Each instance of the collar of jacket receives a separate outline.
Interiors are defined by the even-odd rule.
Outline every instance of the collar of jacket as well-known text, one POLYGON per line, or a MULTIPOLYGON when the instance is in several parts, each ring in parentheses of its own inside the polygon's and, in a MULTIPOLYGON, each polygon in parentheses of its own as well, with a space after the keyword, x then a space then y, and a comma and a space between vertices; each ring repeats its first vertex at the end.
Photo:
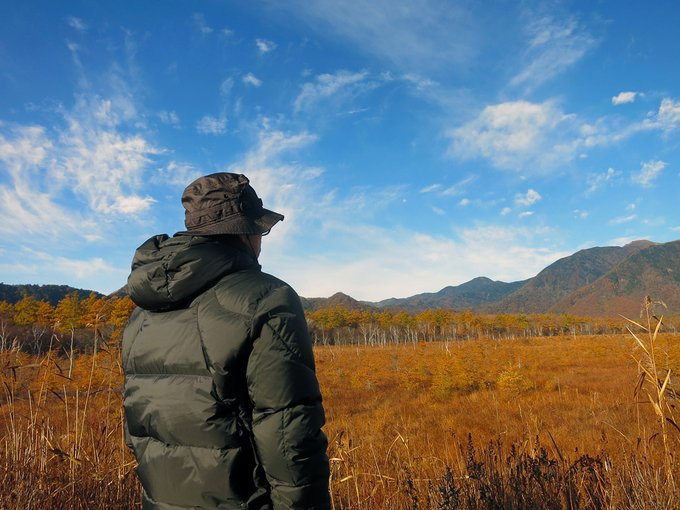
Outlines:
POLYGON ((128 278, 128 292, 134 303, 146 310, 161 311, 180 308, 227 274, 246 269, 260 269, 258 261, 237 242, 231 242, 226 238, 177 235, 173 237, 163 234, 151 237, 136 250, 132 265, 132 271, 128 278))

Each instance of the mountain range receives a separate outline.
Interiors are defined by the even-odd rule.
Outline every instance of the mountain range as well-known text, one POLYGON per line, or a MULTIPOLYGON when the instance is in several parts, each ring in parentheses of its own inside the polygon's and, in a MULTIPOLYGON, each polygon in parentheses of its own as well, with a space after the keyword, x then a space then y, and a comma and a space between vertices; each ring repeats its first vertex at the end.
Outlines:
MULTIPOLYGON (((431 309, 471 310, 477 313, 563 313, 586 316, 604 316, 621 314, 632 318, 637 315, 646 296, 663 301, 671 314, 680 311, 680 240, 664 243, 638 240, 624 246, 598 247, 584 249, 554 262, 530 279, 513 282, 494 281, 486 277, 478 277, 457 286, 447 286, 437 292, 423 293, 404 298, 391 298, 376 302, 359 301, 341 292, 326 298, 301 298, 305 311, 313 311, 321 308, 340 307, 351 309, 399 309, 415 312, 431 309)), ((67 294, 76 291, 83 298, 92 292, 63 285, 11 285, 0 283, 0 300, 15 302, 25 295, 49 301, 54 305, 67 294)), ((115 294, 124 293, 124 287, 115 294)))
POLYGON ((460 310, 471 310, 478 313, 564 313, 588 316, 624 315, 636 317, 646 296, 663 301, 671 312, 680 311, 680 240, 661 244, 640 239, 622 247, 596 247, 582 250, 554 262, 530 279, 510 283, 479 277, 457 286, 448 286, 435 293, 424 293, 404 298, 392 298, 376 302, 360 302, 340 292, 328 298, 305 299, 302 304, 309 310, 332 306, 401 309, 413 312, 441 308, 460 310))
POLYGON ((19 301, 25 296, 29 296, 39 301, 48 301, 53 307, 67 295, 76 292, 81 300, 87 298, 93 291, 99 298, 103 295, 94 291, 77 288, 65 285, 56 285, 48 284, 44 285, 30 284, 21 284, 17 285, 0 283, 0 301, 15 303, 19 301))

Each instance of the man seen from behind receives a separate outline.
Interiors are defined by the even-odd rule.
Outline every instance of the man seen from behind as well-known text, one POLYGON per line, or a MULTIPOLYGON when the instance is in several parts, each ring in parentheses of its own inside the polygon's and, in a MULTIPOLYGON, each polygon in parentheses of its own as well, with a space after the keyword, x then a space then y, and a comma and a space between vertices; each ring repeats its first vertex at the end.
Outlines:
POLYGON ((327 439, 321 430, 324 414, 309 335, 299 297, 289 285, 261 271, 258 261, 262 238, 284 216, 266 209, 244 175, 217 172, 197 179, 183 192, 186 231, 153 237, 137 248, 128 282, 128 293, 137 306, 125 331, 123 343, 124 395, 126 438, 138 462, 137 473, 143 487, 143 508, 162 510, 194 509, 329 509, 327 439))

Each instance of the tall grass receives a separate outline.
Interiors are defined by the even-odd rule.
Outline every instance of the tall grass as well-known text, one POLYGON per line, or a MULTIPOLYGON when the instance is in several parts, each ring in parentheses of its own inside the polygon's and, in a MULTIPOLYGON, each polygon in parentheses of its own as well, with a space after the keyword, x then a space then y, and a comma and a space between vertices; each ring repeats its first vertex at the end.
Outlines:
POLYGON ((648 446, 660 435, 663 447, 664 468, 662 483, 675 488, 675 475, 676 465, 675 444, 671 444, 670 433, 679 434, 680 428, 675 418, 676 394, 674 387, 669 353, 659 343, 659 335, 663 325, 663 315, 657 313, 657 310, 666 309, 666 305, 661 301, 656 301, 647 296, 642 306, 640 322, 624 317, 630 324, 627 328, 629 333, 636 341, 639 351, 634 357, 638 367, 639 376, 635 391, 636 402, 640 405, 650 405, 658 418, 658 429, 649 431, 639 424, 639 437, 643 446, 648 446), (633 326, 639 330, 634 332, 633 326))
MULTIPOLYGON (((676 484, 678 464, 674 455, 680 442, 675 430, 673 376, 680 364, 680 335, 664 333, 654 314, 630 324, 634 340, 624 335, 588 337, 568 336, 514 340, 482 340, 375 347, 326 346, 316 349, 318 373, 324 396, 332 476, 333 509, 616 509, 679 508, 680 492, 676 484)), ((12 350, 0 352, 0 377, 4 388, 0 397, 0 508, 140 508, 140 488, 134 474, 134 461, 123 442, 121 402, 122 377, 118 351, 104 346, 91 354, 61 357, 53 349, 40 358, 12 350)))
POLYGON ((98 354, 78 356, 70 359, 58 358, 52 350, 41 358, 30 357, 17 351, 0 353, 1 375, 4 392, 0 417, 2 453, 0 457, 0 508, 24 509, 45 508, 83 509, 98 508, 133 508, 138 505, 140 494, 132 460, 122 439, 122 426, 120 372, 115 351, 100 350, 98 354))

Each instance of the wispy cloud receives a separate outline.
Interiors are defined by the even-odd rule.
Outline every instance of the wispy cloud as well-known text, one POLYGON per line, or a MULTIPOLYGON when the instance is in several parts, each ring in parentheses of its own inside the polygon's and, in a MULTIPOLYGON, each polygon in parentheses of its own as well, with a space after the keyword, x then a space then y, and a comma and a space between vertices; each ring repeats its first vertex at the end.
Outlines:
POLYGON ((294 101, 294 110, 297 112, 309 108, 323 100, 331 98, 343 98, 352 97, 371 86, 365 82, 368 75, 366 71, 358 72, 354 73, 346 70, 342 70, 332 74, 322 74, 317 76, 315 80, 304 84, 300 93, 294 101))
POLYGON ((80 32, 85 32, 88 28, 87 24, 80 18, 73 16, 69 16, 66 20, 68 25, 72 28, 80 32))
POLYGON ((665 131, 670 131, 676 129, 680 124, 680 102, 676 102, 669 98, 666 98, 662 100, 659 108, 656 119, 661 129, 665 131))
POLYGON ((328 296, 337 291, 351 289, 353 297, 360 299, 379 300, 391 297, 403 297, 422 292, 432 292, 448 285, 464 283, 476 276, 487 276, 495 280, 514 281, 534 276, 545 266, 568 254, 533 245, 538 232, 522 228, 507 228, 491 225, 459 230, 450 236, 434 235, 407 229, 386 229, 366 224, 357 224, 350 222, 336 222, 328 234, 346 246, 354 246, 352 258, 339 256, 344 252, 330 249, 308 255, 304 269, 300 266, 299 260, 284 256, 277 259, 278 273, 284 275, 305 296, 328 296), (407 259, 403 255, 405 246, 419 246, 407 259))
POLYGON ((457 196, 463 193, 466 187, 477 179, 477 175, 471 175, 462 179, 453 185, 447 188, 443 189, 440 193, 442 196, 449 197, 457 196))
POLYGON ((535 204, 542 199, 541 195, 533 189, 529 189, 525 194, 516 194, 514 201, 515 205, 523 207, 528 207, 535 204))
MULTIPOLYGON (((475 118, 459 127, 449 130, 445 133, 451 140, 448 150, 448 155, 463 158, 483 158, 489 160, 496 168, 535 173, 543 172, 572 161, 576 156, 594 148, 617 144, 639 133, 647 131, 661 131, 664 136, 680 127, 680 103, 665 97, 661 102, 658 111, 649 114, 646 118, 619 126, 611 119, 604 117, 591 122, 585 122, 574 114, 566 113, 553 101, 534 103, 526 101, 515 101, 486 106, 475 118)), ((590 186, 596 188, 613 178, 615 174, 591 177, 590 186)))
MULTIPOLYGON (((286 217, 266 239, 261 260, 263 267, 289 281, 303 296, 329 295, 340 290, 351 290, 353 296, 362 299, 382 299, 438 289, 448 284, 461 283, 475 276, 484 275, 497 279, 514 280, 532 276, 548 264, 566 254, 533 246, 532 239, 539 233, 521 229, 509 229, 491 226, 460 230, 453 238, 396 227, 378 227, 376 220, 385 211, 402 203, 405 191, 397 186, 380 189, 356 189, 344 194, 337 190, 323 191, 323 169, 299 163, 298 153, 317 141, 317 136, 306 132, 292 133, 265 130, 260 133, 258 144, 241 159, 226 170, 247 174, 267 207, 282 212, 286 217), (303 244, 307 246, 304 267, 300 266, 298 257, 290 255, 303 244), (414 257, 407 260, 403 257, 404 246, 415 245, 420 247, 414 257)), ((529 202, 537 200, 535 193, 526 192, 529 202)), ((432 208, 433 214, 446 215, 444 209, 432 208)))
POLYGON ((221 135, 226 133, 227 120, 226 116, 215 117, 210 115, 204 115, 196 124, 197 133, 209 135, 221 135))
POLYGON ((557 162, 563 163, 570 160, 574 157, 576 150, 569 136, 574 134, 573 116, 563 113, 554 102, 534 103, 526 101, 515 101, 485 107, 475 119, 447 133, 452 142, 449 148, 449 154, 465 158, 482 157, 491 161, 496 167, 505 169, 541 171, 551 167, 557 162))
POLYGON ((228 77, 224 79, 220 85, 220 94, 223 96, 229 96, 233 88, 234 84, 234 79, 230 77, 228 77))
POLYGON ((286 219, 275 227, 276 232, 267 238, 268 243, 284 243, 288 233, 293 232, 300 228, 300 223, 319 210, 319 198, 314 196, 316 189, 312 182, 323 172, 321 168, 308 166, 290 160, 286 157, 307 147, 317 140, 316 136, 307 132, 293 133, 263 129, 259 134, 257 143, 241 160, 229 165, 226 171, 246 174, 266 207, 283 213, 286 219), (299 217, 304 210, 307 216, 299 217))
POLYGON ((607 223, 610 225, 619 225, 633 221, 636 217, 635 213, 630 215, 617 217, 612 219, 607 223))
POLYGON ((192 15, 191 19, 194 26, 198 31, 201 35, 205 36, 209 35, 213 32, 213 28, 209 26, 203 13, 197 12, 192 15))
POLYGON ((421 189, 420 190, 421 193, 430 193, 438 190, 441 188, 441 184, 440 184, 434 183, 436 184, 429 185, 421 189))
POLYGON ((202 172, 192 164, 173 161, 171 161, 163 168, 158 169, 155 175, 151 178, 151 182, 156 183, 181 187, 185 187, 190 183, 202 175, 202 172))
POLYGON ((410 73, 415 69, 436 70, 446 65, 460 65, 471 61, 479 52, 479 35, 482 21, 474 16, 465 4, 436 0, 375 0, 371 2, 338 2, 334 0, 319 0, 312 2, 301 0, 291 0, 276 3, 274 8, 285 11, 286 15, 301 18, 324 35, 338 37, 348 42, 360 51, 384 59, 410 73))
POLYGON ((119 288, 127 275, 129 268, 125 267, 117 267, 100 257, 82 258, 73 258, 56 255, 43 251, 26 248, 21 251, 21 261, 17 261, 7 264, 3 264, 4 268, 26 281, 42 281, 46 278, 55 283, 63 282, 72 285, 77 282, 87 288, 91 288, 91 282, 95 277, 105 283, 106 288, 101 288, 106 292, 110 292, 119 288))
POLYGON ((157 114, 162 123, 177 128, 180 126, 180 121, 179 117, 175 111, 161 111, 157 114))
POLYGON ((643 162, 639 172, 633 173, 631 177, 634 182, 642 186, 647 188, 651 187, 656 179, 661 173, 667 165, 664 161, 658 160, 650 160, 652 161, 643 162))
POLYGON ((20 242, 31 243, 70 239, 99 240, 111 222, 124 217, 134 217, 151 207, 155 199, 141 191, 143 176, 154 159, 161 151, 145 137, 138 124, 139 116, 129 93, 119 75, 109 73, 110 92, 106 98, 86 90, 77 95, 74 105, 70 109, 60 106, 56 111, 62 118, 52 121, 50 129, 37 125, 25 126, 0 122, 0 173, 9 176, 0 186, 0 210, 3 220, 0 231, 31 233, 20 242))
POLYGON ((247 74, 243 76, 242 80, 246 85, 250 85, 255 87, 259 87, 262 85, 262 81, 255 76, 255 75, 251 73, 247 73, 247 74))
POLYGON ((133 214, 146 210, 153 201, 150 197, 140 197, 130 190, 140 187, 142 174, 152 161, 151 157, 161 152, 139 134, 126 134, 118 128, 134 114, 126 100, 120 102, 81 97, 78 101, 74 112, 67 115, 68 129, 60 135, 60 160, 56 164, 57 172, 74 182, 74 190, 87 198, 91 210, 107 214, 112 213, 133 214))
POLYGON ((599 174, 592 174, 587 177, 587 182, 589 185, 588 189, 586 190, 586 194, 590 194, 601 188, 607 184, 615 179, 619 174, 615 169, 610 167, 606 172, 599 174))
POLYGON ((613 105, 618 105, 630 103, 634 102, 638 93, 636 92, 629 91, 627 92, 621 92, 617 95, 612 97, 611 101, 613 105))
POLYGON ((261 55, 271 52, 275 49, 277 45, 272 41, 257 38, 255 42, 256 47, 261 55))
POLYGON ((529 42, 525 58, 528 62, 522 70, 511 79, 510 84, 514 86, 526 86, 531 89, 551 79, 560 74, 580 60, 596 43, 596 39, 574 18, 561 19, 559 20, 552 17, 542 17, 534 20, 527 24, 527 34, 529 42))

